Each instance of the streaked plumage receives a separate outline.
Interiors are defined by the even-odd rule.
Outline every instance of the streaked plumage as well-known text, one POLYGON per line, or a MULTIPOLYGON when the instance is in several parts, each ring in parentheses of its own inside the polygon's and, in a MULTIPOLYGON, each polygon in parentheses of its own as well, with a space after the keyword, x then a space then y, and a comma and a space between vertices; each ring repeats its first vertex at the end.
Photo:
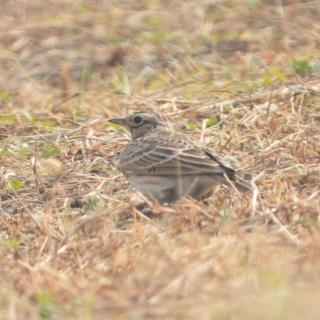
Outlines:
POLYGON ((117 168, 125 175, 132 185, 146 196, 157 200, 162 203, 165 202, 174 202, 183 196, 190 196, 194 198, 200 199, 208 195, 214 186, 219 183, 227 183, 226 175, 240 191, 251 191, 250 184, 237 176, 236 171, 224 162, 221 158, 214 154, 206 148, 200 146, 183 135, 173 133, 155 116, 143 113, 135 113, 124 118, 111 119, 112 122, 124 125, 130 130, 133 139, 128 143, 116 161, 117 168))

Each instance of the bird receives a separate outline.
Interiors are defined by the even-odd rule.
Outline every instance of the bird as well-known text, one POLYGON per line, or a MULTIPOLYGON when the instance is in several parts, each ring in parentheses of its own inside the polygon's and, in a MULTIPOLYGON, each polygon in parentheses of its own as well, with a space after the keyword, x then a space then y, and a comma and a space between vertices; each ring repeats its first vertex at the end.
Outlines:
POLYGON ((161 204, 166 203, 174 203, 184 196, 202 200, 208 197, 217 184, 231 185, 241 192, 253 191, 250 182, 240 176, 237 170, 233 168, 223 159, 204 146, 197 143, 184 134, 172 132, 168 126, 158 115, 147 112, 138 111, 126 116, 109 119, 111 123, 123 126, 131 133, 131 139, 114 161, 116 167, 125 176, 132 186, 142 193, 145 197, 157 201, 161 204))

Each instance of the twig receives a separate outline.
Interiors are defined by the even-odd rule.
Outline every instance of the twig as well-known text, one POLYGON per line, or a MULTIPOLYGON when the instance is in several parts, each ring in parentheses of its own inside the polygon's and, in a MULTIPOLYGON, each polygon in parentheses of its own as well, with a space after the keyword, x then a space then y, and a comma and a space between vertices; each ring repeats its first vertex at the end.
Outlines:
POLYGON ((77 93, 74 94, 68 97, 67 97, 59 102, 57 104, 53 105, 51 109, 53 110, 57 108, 66 102, 75 98, 79 96, 81 94, 77 92, 77 93))
POLYGON ((264 215, 269 216, 273 223, 275 223, 279 228, 278 232, 284 235, 289 241, 291 243, 298 246, 299 244, 300 246, 300 241, 297 236, 292 234, 285 225, 283 225, 280 221, 271 211, 267 212, 263 204, 263 202, 260 194, 258 194, 258 196, 264 215))

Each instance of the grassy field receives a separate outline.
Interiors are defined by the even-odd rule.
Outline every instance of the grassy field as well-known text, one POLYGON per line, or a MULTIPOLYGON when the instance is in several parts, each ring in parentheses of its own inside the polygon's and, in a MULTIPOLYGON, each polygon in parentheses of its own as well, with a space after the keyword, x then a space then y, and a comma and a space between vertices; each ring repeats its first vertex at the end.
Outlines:
POLYGON ((0 319, 269 319, 319 319, 320 273, 320 81, 320 1, 276 0, 189 1, 169 0, 96 1, 64 0, 7 0, 1 4, 0 20, 0 188, 0 319), (154 206, 152 216, 147 216, 138 210, 139 195, 113 166, 112 160, 128 140, 128 135, 120 128, 109 123, 107 118, 126 114, 135 109, 152 110, 162 115, 174 129, 202 141, 211 149, 254 177, 260 192, 254 218, 251 214, 252 201, 249 195, 241 196, 229 188, 218 187, 205 204, 185 199, 173 206, 154 206))

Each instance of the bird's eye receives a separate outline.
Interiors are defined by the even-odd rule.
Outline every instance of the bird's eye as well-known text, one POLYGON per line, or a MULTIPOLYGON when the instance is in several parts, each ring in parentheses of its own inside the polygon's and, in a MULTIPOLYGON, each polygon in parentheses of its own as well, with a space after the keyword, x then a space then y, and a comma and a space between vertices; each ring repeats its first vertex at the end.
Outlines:
POLYGON ((142 117, 138 116, 135 116, 133 120, 135 124, 140 124, 142 121, 142 117))

